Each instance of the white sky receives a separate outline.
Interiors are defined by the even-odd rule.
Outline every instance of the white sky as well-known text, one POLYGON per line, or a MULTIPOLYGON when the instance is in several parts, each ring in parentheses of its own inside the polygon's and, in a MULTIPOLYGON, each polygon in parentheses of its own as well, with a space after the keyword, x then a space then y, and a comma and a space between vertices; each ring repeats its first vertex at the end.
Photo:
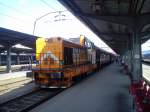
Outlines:
MULTIPOLYGON (((45 14, 49 12, 68 10, 62 6, 57 0, 0 0, 0 19, 1 17, 0 27, 2 27, 18 31, 30 34, 33 34, 33 28, 35 19, 40 17, 45 14)), ((79 37, 81 34, 84 35, 92 41, 94 42, 94 44, 101 48, 111 52, 114 52, 103 42, 88 28, 84 25, 75 17, 70 13, 67 11, 66 11, 61 14, 64 14, 66 16, 62 19, 67 19, 63 21, 54 21, 56 20, 54 17, 59 14, 57 13, 52 13, 45 17, 44 17, 37 21, 35 32, 35 35, 42 37, 49 37, 60 36, 64 38, 68 38, 79 37)), ((143 50, 148 49, 149 49, 148 45, 146 44, 143 45, 143 50)))
POLYGON ((145 51, 150 50, 150 38, 148 41, 143 44, 142 45, 142 51, 145 51))

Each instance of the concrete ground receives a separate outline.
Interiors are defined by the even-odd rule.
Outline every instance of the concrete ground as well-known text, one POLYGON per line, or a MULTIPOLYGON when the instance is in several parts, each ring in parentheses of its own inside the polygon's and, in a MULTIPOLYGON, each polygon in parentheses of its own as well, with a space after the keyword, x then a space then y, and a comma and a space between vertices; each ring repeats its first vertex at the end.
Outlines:
POLYGON ((115 64, 111 64, 111 65, 104 68, 100 71, 96 73, 84 80, 78 84, 68 89, 44 103, 36 108, 31 111, 33 112, 130 112, 131 110, 131 101, 130 96, 128 91, 128 87, 130 83, 129 77, 124 74, 120 66, 115 64))
POLYGON ((6 73, 0 74, 0 82, 2 80, 6 80, 14 78, 27 76, 27 73, 32 71, 19 71, 17 72, 6 73))

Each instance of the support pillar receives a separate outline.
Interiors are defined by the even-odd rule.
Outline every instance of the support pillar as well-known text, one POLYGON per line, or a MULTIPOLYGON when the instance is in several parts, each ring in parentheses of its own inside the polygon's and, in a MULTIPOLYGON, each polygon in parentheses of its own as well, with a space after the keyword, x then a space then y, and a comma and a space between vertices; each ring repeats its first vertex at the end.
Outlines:
POLYGON ((141 55, 141 40, 139 34, 138 36, 138 32, 134 31, 133 34, 132 47, 133 45, 132 50, 133 50, 132 55, 132 69, 133 67, 132 72, 133 82, 137 82, 138 83, 142 78, 142 70, 141 55))
POLYGON ((31 56, 30 55, 28 56, 29 60, 29 70, 31 70, 31 64, 32 64, 31 60, 31 56))
POLYGON ((126 65, 128 63, 127 58, 127 50, 124 54, 124 61, 126 65))
POLYGON ((132 53, 131 50, 128 50, 127 54, 128 60, 128 67, 130 74, 132 70, 132 66, 131 57, 132 53))
POLYGON ((18 52, 17 55, 17 64, 20 65, 20 57, 18 52))
POLYGON ((33 54, 31 54, 31 68, 32 70, 33 58, 33 54))
POLYGON ((1 52, 0 54, 0 67, 1 65, 1 52))
POLYGON ((127 51, 126 51, 123 56, 124 64, 127 64, 127 51))
POLYGON ((127 48, 127 58, 128 68, 128 72, 131 73, 132 71, 132 47, 131 45, 132 41, 131 43, 132 39, 131 38, 133 37, 128 37, 127 48))
POLYGON ((6 69, 9 74, 11 71, 11 46, 10 46, 8 47, 7 48, 7 66, 6 64, 7 68, 6 66, 7 69, 6 69))

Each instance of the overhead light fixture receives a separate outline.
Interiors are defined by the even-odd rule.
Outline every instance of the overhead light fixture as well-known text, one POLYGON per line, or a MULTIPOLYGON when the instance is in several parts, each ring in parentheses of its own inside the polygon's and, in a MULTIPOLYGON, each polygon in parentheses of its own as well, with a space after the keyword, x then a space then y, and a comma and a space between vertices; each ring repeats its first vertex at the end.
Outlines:
POLYGON ((94 4, 93 2, 91 6, 93 12, 98 13, 102 12, 101 11, 101 5, 99 1, 100 0, 95 0, 94 4))
POLYGON ((3 46, 4 48, 4 46, 0 44, 1 49, 3 46))

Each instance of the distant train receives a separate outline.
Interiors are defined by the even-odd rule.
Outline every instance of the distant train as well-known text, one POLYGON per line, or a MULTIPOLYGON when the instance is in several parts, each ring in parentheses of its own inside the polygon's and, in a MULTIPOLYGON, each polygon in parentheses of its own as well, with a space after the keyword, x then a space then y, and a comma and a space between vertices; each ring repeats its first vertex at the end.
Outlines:
POLYGON ((37 64, 35 68, 33 68, 34 77, 35 79, 35 83, 41 87, 56 88, 66 88, 70 86, 78 78, 101 68, 102 66, 112 62, 114 58, 114 55, 105 51, 104 51, 97 47, 91 42, 83 36, 80 36, 79 40, 79 44, 66 40, 63 39, 59 37, 55 38, 51 38, 47 39, 43 38, 38 38, 36 42, 36 56, 37 64))
POLYGON ((150 64, 150 50, 147 51, 146 50, 144 54, 142 54, 142 61, 146 63, 150 64))

